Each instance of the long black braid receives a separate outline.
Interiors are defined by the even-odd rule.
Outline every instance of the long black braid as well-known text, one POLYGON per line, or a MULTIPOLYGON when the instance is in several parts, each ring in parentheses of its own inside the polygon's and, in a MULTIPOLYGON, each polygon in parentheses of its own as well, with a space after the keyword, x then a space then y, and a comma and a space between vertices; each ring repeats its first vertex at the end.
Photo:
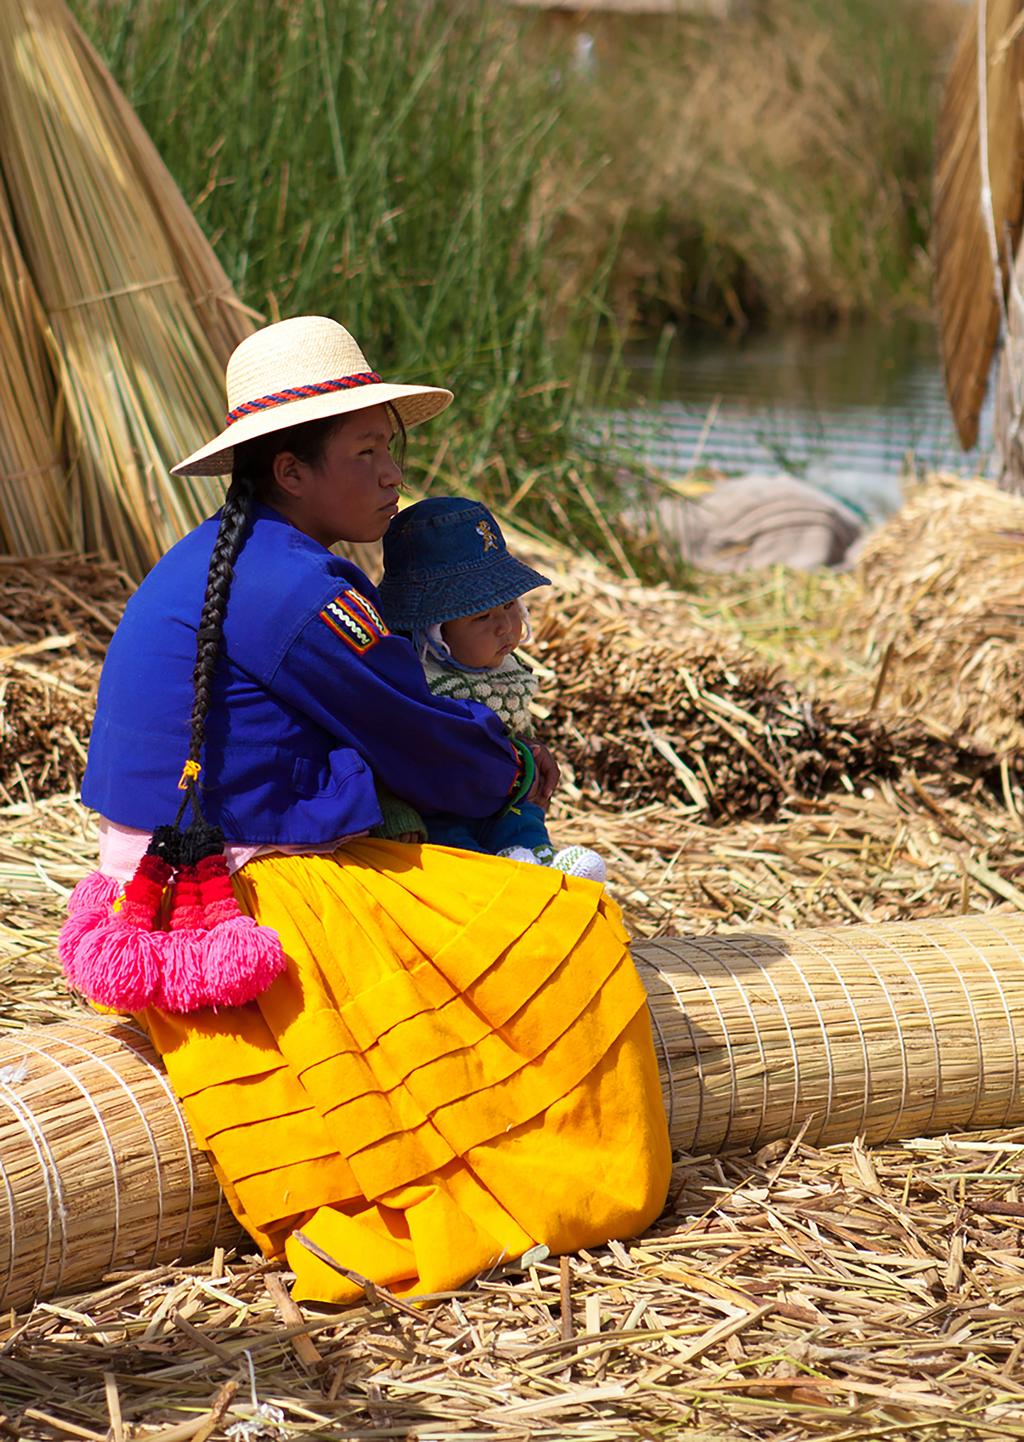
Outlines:
POLYGON ((206 589, 197 632, 196 659, 193 674, 193 707, 190 719, 190 746, 181 784, 185 794, 173 825, 161 826, 155 829, 149 850, 174 866, 191 864, 222 849, 223 836, 219 828, 210 825, 204 817, 199 798, 199 771, 214 676, 221 649, 224 618, 235 564, 249 526, 256 488, 247 475, 236 466, 224 503, 208 569, 206 589), (185 811, 191 807, 192 817, 185 831, 180 830, 185 811))
POLYGON ((206 590, 197 633, 196 658, 193 676, 194 697, 190 723, 189 762, 199 763, 205 737, 206 722, 211 699, 213 679, 220 653, 227 602, 236 562, 250 522, 256 487, 251 479, 236 468, 223 507, 208 571, 206 590))

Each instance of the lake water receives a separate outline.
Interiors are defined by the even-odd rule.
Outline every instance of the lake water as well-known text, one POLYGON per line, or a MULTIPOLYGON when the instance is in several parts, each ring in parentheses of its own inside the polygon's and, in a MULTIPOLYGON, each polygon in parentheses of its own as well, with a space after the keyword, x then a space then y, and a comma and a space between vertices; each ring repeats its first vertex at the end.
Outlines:
POLYGON ((597 443, 672 479, 685 476, 701 465, 730 474, 794 474, 850 500, 876 520, 899 506, 904 479, 909 474, 939 468, 967 474, 990 468, 991 399, 983 413, 979 449, 967 455, 960 450, 944 393, 934 330, 929 325, 905 323, 891 326, 865 325, 826 333, 791 330, 767 333, 736 343, 676 338, 666 359, 641 348, 626 354, 634 403, 596 418, 597 443))

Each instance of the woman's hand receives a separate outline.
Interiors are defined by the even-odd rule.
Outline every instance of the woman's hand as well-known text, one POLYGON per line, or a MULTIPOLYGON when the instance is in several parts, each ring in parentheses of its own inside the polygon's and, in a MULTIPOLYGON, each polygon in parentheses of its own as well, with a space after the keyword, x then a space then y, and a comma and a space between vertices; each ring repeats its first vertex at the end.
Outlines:
POLYGON ((560 776, 560 769, 552 754, 544 745, 538 742, 531 742, 530 746, 536 769, 534 783, 525 799, 545 809, 558 784, 560 776))

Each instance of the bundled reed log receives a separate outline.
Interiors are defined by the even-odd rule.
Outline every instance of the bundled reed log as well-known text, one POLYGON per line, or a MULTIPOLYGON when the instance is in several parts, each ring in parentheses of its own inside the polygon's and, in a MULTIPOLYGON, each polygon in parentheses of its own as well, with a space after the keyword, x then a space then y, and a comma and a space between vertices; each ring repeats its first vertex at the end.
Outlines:
POLYGON ((861 1137, 870 1142, 1022 1122, 1024 1112, 1024 916, 991 913, 976 917, 802 931, 794 934, 749 933, 637 943, 633 952, 648 990, 673 1145, 692 1155, 746 1149, 805 1130, 809 1143, 819 1145, 861 1137))
POLYGON ((869 542, 858 565, 859 591, 846 616, 848 632, 861 638, 866 658, 877 672, 885 665, 875 699, 885 713, 917 716, 958 744, 990 750, 1013 761, 1024 743, 1024 499, 1010 496, 981 480, 934 479, 919 489, 869 542))
MULTIPOLYGON (((748 1148, 803 1132, 816 1145, 864 1136, 868 1140, 1024 1122, 1024 915, 993 915, 773 935, 753 933, 636 943, 634 953, 648 996, 673 1145, 692 1156, 748 1148)), ((124 1022, 93 1019, 26 1030, 0 1043, 0 1272, 5 1307, 95 1281, 130 1257, 137 1267, 201 1253, 229 1233, 209 1168, 186 1142, 181 1115, 143 1038, 124 1022)))
POLYGON ((199 1258, 221 1243, 234 1243, 239 1233, 206 1158, 193 1147, 177 1105, 142 1033, 126 1022, 85 1018, 0 1039, 0 1278, 10 1306, 84 1286, 110 1270, 145 1268, 173 1258, 199 1258))
MULTIPOLYGON (((59 397, 64 453, 77 489, 70 516, 71 541, 80 550, 105 549, 138 577, 176 539, 215 508, 222 490, 218 482, 199 478, 171 481, 168 467, 222 425, 222 369, 228 351, 252 323, 231 296, 227 282, 152 145, 61 0, 7 0, 0 11, 0 174, 6 186, 21 252, 40 296, 59 397)), ((67 523, 57 510, 51 533, 36 537, 35 549, 56 550, 67 544, 67 523)), ((39 453, 38 465, 52 461, 53 444, 39 453)))

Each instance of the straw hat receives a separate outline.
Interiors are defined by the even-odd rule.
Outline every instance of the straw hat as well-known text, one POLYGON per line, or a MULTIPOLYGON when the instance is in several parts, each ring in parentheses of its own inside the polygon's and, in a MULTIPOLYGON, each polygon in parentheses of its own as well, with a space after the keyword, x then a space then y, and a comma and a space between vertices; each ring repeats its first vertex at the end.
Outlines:
POLYGON ((382 404, 392 404, 407 429, 442 412, 454 397, 444 388, 385 383, 370 367, 350 332, 332 319, 320 316, 299 316, 270 325, 243 339, 229 358, 226 373, 228 415, 225 430, 171 469, 174 475, 217 475, 231 472, 235 445, 287 427, 382 404))

